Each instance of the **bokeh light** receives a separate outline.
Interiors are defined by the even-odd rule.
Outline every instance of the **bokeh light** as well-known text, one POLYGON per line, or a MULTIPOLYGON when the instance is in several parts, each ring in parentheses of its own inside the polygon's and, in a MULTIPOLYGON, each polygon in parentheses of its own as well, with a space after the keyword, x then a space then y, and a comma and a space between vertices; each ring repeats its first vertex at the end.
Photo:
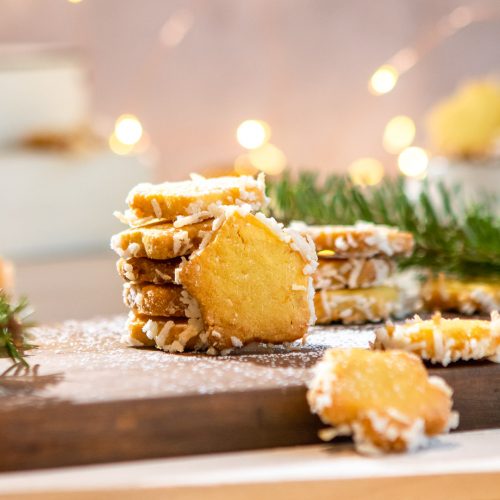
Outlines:
POLYGON ((143 134, 143 128, 137 117, 131 114, 122 114, 116 121, 114 131, 114 135, 118 141, 125 145, 133 145, 139 142, 143 134))
POLYGON ((251 150, 248 154, 248 158, 251 164, 257 169, 270 175, 277 175, 283 172, 287 164, 287 159, 284 153, 279 148, 272 144, 268 143, 260 147, 261 148, 251 150))
POLYGON ((411 145, 415 137, 416 128, 413 120, 407 116, 401 115, 393 118, 388 122, 384 130, 383 141, 384 148, 388 153, 397 154, 407 147, 411 145))
POLYGON ((237 157, 234 163, 234 170, 237 174, 242 175, 254 175, 258 173, 258 169, 251 163, 250 158, 248 153, 243 153, 237 157))
POLYGON ((389 65, 383 65, 375 71, 371 78, 370 77, 369 88, 370 92, 375 95, 382 95, 387 93, 391 91, 395 86, 399 77, 399 73, 397 69, 393 66, 389 65))
POLYGON ((112 133, 108 140, 108 144, 111 150, 116 154, 123 155, 131 154, 134 148, 134 145, 125 144, 120 141, 117 137, 115 133, 112 133))
POLYGON ((68 2, 73 4, 77 4, 82 2, 82 0, 67 0, 68 2))
POLYGON ((427 152, 423 149, 419 147, 410 147, 403 150, 398 157, 398 165, 401 172, 408 177, 420 178, 425 177, 429 160, 427 152))
POLYGON ((351 179, 354 184, 357 185, 365 186, 378 184, 382 179, 384 175, 384 168, 381 162, 374 158, 366 157, 354 161, 348 168, 348 172, 351 179))
POLYGON ((265 122, 261 120, 246 120, 239 125, 237 129, 236 135, 238 143, 243 147, 247 149, 254 149, 259 148, 268 142, 272 133, 269 125, 265 122))

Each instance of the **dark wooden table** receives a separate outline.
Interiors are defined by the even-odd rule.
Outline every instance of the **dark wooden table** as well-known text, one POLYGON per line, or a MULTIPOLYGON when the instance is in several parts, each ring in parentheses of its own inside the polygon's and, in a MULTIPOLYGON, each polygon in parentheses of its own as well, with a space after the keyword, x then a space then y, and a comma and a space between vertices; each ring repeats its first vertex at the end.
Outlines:
MULTIPOLYGON (((193 354, 171 355, 157 350, 129 348, 119 342, 123 332, 124 317, 84 322, 67 322, 59 326, 36 328, 34 341, 39 347, 29 353, 32 372, 9 370, 9 359, 0 359, 0 370, 5 372, 0 378, 0 470, 12 470, 252 449, 316 443, 320 421, 309 412, 305 398, 305 385, 310 376, 310 369, 328 347, 350 346, 367 347, 372 339, 374 326, 348 328, 336 326, 313 329, 306 344, 289 348, 254 346, 227 357, 213 357, 193 354)), ((461 414, 460 430, 500 427, 500 366, 489 362, 458 363, 446 368, 431 368, 431 372, 444 377, 454 390, 455 407, 461 414)))

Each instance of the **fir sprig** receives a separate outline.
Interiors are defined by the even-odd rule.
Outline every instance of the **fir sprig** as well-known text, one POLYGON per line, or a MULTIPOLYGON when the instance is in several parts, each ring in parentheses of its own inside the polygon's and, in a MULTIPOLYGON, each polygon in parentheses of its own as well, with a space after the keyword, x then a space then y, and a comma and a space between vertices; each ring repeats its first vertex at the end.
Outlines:
POLYGON ((411 257, 401 262, 403 267, 418 266, 467 278, 500 279, 500 225, 498 199, 485 197, 480 203, 467 203, 459 187, 450 189, 441 184, 434 186, 424 183, 420 192, 414 199, 408 195, 403 178, 387 179, 373 187, 356 186, 345 176, 332 175, 321 181, 316 173, 303 171, 295 179, 289 172, 277 179, 268 181, 268 193, 271 198, 271 214, 286 223, 295 220, 302 220, 309 224, 353 224, 359 220, 398 227, 413 233, 415 240, 415 252, 411 257))
POLYGON ((23 355, 25 349, 33 347, 27 341, 29 328, 34 325, 25 321, 29 313, 27 298, 21 298, 17 304, 11 304, 9 298, 4 292, 0 290, 0 353, 8 356, 16 363, 20 363, 27 367, 28 364, 23 355))

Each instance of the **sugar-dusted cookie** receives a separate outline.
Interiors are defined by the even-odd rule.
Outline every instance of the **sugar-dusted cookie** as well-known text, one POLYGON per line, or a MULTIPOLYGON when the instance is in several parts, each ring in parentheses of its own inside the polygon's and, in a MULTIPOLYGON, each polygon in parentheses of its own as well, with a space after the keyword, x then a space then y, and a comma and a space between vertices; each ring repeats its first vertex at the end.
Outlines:
POLYGON ((360 452, 367 453, 413 450, 426 443, 427 438, 445 432, 458 425, 458 414, 452 411, 452 391, 441 377, 429 377, 421 360, 415 355, 401 351, 374 351, 359 349, 329 349, 314 370, 314 377, 310 383, 307 398, 312 411, 331 427, 320 434, 324 439, 331 439, 337 435, 352 435, 357 448, 360 452))
POLYGON ((395 325, 389 324, 376 330, 376 338, 375 347, 387 349, 400 349, 413 352, 426 360, 446 366, 452 361, 488 358, 496 362, 500 362, 500 315, 495 310, 491 317, 491 321, 467 319, 443 319, 439 313, 435 313, 430 320, 423 320, 416 316, 402 324, 395 325))
POLYGON ((161 285, 168 284, 173 284, 175 281, 175 273, 182 261, 181 258, 165 260, 166 261, 153 260, 145 258, 140 258, 124 259, 122 258, 117 261, 117 268, 118 272, 123 279, 136 283, 149 283, 161 285))
POLYGON ((179 182, 168 182, 156 185, 148 183, 138 184, 129 194, 126 199, 132 217, 139 219, 151 218, 174 221, 180 217, 193 217, 193 220, 200 220, 204 218, 213 218, 212 206, 249 204, 253 210, 260 210, 266 203, 264 174, 262 174, 257 178, 246 176, 222 177, 206 179, 200 175, 192 176, 192 180, 179 182))
MULTIPOLYGON (((154 317, 143 315, 130 311, 126 322, 127 334, 122 337, 122 343, 135 347, 152 347, 156 346, 154 337, 149 338, 144 330, 144 327, 149 319, 154 317)), ((163 322, 169 321, 165 318, 159 318, 157 319, 163 322)), ((181 321, 187 322, 187 320, 180 318, 175 318, 181 321)))
POLYGON ((315 294, 314 301, 317 318, 317 324, 327 324, 333 322, 341 322, 345 324, 357 324, 369 322, 376 322, 388 319, 391 315, 399 311, 400 299, 400 293, 398 289, 394 287, 382 286, 372 288, 360 289, 320 290, 315 294))
POLYGON ((313 282, 315 289, 319 290, 324 289, 339 289, 348 288, 352 289, 377 287, 383 285, 393 273, 395 268, 395 263, 387 258, 378 258, 374 257, 369 259, 326 259, 320 258, 318 261, 318 267, 313 276, 313 282))
POLYGON ((320 257, 344 258, 364 258, 382 255, 390 257, 402 255, 409 255, 413 250, 414 241, 411 233, 401 231, 396 228, 363 222, 359 222, 351 226, 337 226, 333 225, 317 226, 309 226, 300 222, 295 222, 290 226, 304 235, 308 235, 313 239, 320 257))
POLYGON ((154 346, 164 351, 173 353, 188 350, 193 350, 206 349, 206 344, 201 340, 199 331, 185 318, 167 318, 147 316, 130 312, 127 322, 128 336, 125 341, 130 345, 138 347, 141 346, 154 346))
POLYGON ((125 283, 123 287, 123 298, 125 305, 140 314, 154 316, 171 317, 186 317, 186 303, 184 299, 182 287, 174 285, 166 285, 162 286, 158 285, 130 283, 125 283))
POLYGON ((462 280, 446 277, 443 273, 435 277, 430 278, 424 285, 422 289, 422 295, 425 307, 431 311, 437 310, 444 311, 457 311, 463 314, 468 314, 481 313, 486 314, 500 310, 500 280, 494 281, 462 280))
POLYGON ((297 233, 287 231, 273 219, 267 218, 262 214, 255 215, 235 209, 230 213, 205 247, 191 256, 182 266, 179 274, 180 282, 199 305, 209 344, 219 351, 257 341, 276 343, 292 341, 300 338, 305 334, 314 314, 312 298, 314 292, 310 275, 315 270, 316 258, 315 248, 297 233))
POLYGON ((113 236, 111 240, 111 248, 121 257, 127 259, 135 257, 140 258, 146 257, 150 259, 159 260, 163 260, 170 259, 188 254, 197 248, 205 238, 211 233, 212 225, 212 220, 208 220, 196 223, 177 228, 170 223, 162 223, 154 225, 134 228, 130 228, 113 236))

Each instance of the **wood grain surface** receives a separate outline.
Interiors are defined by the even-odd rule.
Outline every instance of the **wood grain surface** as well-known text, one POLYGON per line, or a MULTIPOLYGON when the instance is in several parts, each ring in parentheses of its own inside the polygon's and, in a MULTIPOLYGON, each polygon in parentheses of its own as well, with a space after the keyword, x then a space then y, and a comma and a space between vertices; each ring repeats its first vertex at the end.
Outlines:
MULTIPOLYGON (((214 357, 196 354, 172 355, 152 349, 129 348, 120 343, 124 321, 123 317, 85 322, 67 322, 59 326, 38 328, 34 333, 34 342, 38 347, 29 353, 31 372, 11 369, 9 360, 0 358, 0 431, 0 471, 82 464, 316 443, 320 421, 309 412, 305 399, 305 384, 310 375, 310 369, 328 347, 368 346, 373 337, 373 326, 349 328, 337 326, 313 329, 306 343, 285 347, 252 346, 230 356, 214 357)), ((446 368, 431 368, 431 372, 445 378, 454 390, 455 407, 461 414, 460 430, 500 427, 500 366, 489 362, 458 363, 446 368)))

